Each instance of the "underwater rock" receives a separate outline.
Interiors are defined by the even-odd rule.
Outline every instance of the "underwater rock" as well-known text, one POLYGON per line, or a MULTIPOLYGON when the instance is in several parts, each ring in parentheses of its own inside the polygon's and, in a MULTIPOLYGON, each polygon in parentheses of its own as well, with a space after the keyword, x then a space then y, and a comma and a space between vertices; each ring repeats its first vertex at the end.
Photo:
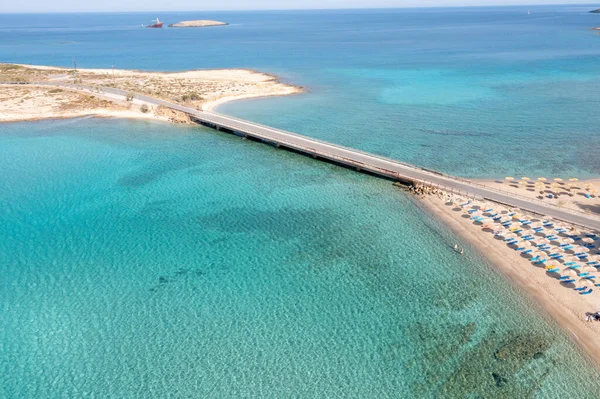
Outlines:
POLYGON ((495 382, 495 384, 497 387, 501 387, 505 385, 508 381, 508 380, 497 373, 492 373, 492 376, 495 382))
POLYGON ((551 344, 542 336, 531 334, 521 334, 510 339, 495 352, 496 359, 503 360, 528 360, 541 357, 551 344))

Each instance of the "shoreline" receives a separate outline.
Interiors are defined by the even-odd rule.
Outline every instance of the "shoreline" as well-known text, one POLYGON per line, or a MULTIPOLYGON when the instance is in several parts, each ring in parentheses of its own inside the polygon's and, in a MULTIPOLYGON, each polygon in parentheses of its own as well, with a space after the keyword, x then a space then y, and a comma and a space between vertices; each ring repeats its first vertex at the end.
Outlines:
POLYGON ((554 278, 548 276, 544 268, 534 266, 527 258, 521 257, 520 253, 508 247, 504 241, 495 239, 493 234, 481 231, 481 226, 475 225, 471 219, 462 217, 462 212, 454 211, 455 206, 448 206, 444 200, 434 196, 427 196, 423 198, 415 198, 415 203, 428 214, 441 222, 453 232, 459 239, 470 243, 488 263, 515 287, 536 304, 545 315, 554 321, 595 365, 600 369, 600 322, 586 322, 585 317, 586 312, 593 312, 599 310, 599 301, 594 299, 595 294, 584 297, 572 289, 563 286, 554 278))
MULTIPOLYGON (((61 87, 59 91, 68 93, 71 97, 68 111, 60 108, 65 105, 64 94, 51 97, 52 87, 35 85, 36 82, 76 83, 77 77, 80 84, 98 87, 115 87, 137 94, 148 95, 208 112, 215 111, 217 107, 230 102, 250 99, 301 94, 306 92, 305 87, 284 83, 278 76, 256 70, 239 68, 186 70, 179 72, 149 72, 137 70, 113 69, 78 69, 76 76, 71 68, 22 64, 0 64, 0 67, 24 72, 24 76, 34 75, 37 80, 28 84, 1 85, 5 90, 0 89, 0 96, 5 92, 9 92, 7 96, 0 99, 0 123, 35 121, 47 119, 65 119, 86 116, 109 118, 154 119, 179 123, 189 123, 187 116, 155 107, 150 107, 150 111, 142 112, 139 108, 145 103, 137 100, 128 103, 116 100, 109 95, 85 92, 61 87), (109 101, 103 106, 76 107, 83 98, 91 96, 109 101), (30 96, 29 89, 47 93, 30 96)), ((10 82, 11 75, 4 78, 10 82)))
MULTIPOLYGON (((557 280, 547 276, 544 269, 533 266, 527 259, 520 257, 519 253, 509 248, 504 241, 498 241, 491 233, 485 233, 468 218, 462 218, 462 212, 457 212, 435 197, 427 197, 422 201, 416 202, 454 232, 460 238, 467 241, 481 253, 483 257, 514 285, 540 306, 599 367, 600 363, 600 323, 585 323, 585 312, 597 311, 599 303, 593 299, 596 294, 583 297, 572 289, 561 286, 557 280)), ((62 114, 45 117, 37 115, 31 115, 12 120, 8 120, 0 118, 0 122, 40 121, 46 119, 65 119, 89 116, 105 118, 139 118, 165 121, 174 120, 166 114, 158 115, 158 109, 151 112, 134 111, 131 106, 144 104, 135 100, 126 104, 127 108, 106 109, 97 107, 93 109, 68 110, 62 114)), ((263 97, 297 94, 305 91, 296 86, 283 85, 274 92, 266 93, 258 91, 250 93, 241 93, 234 95, 224 95, 220 92, 221 96, 199 104, 204 111, 211 111, 227 102, 263 97)), ((110 98, 108 94, 88 93, 86 97, 76 90, 61 90, 61 97, 67 93, 76 94, 79 98, 90 97, 110 98)), ((259 79, 267 78, 267 83, 276 79, 271 75, 251 72, 249 77, 259 79)), ((225 74, 216 79, 223 80, 231 70, 220 70, 225 74)), ((119 70, 118 73, 128 76, 133 71, 119 70)), ((197 70, 173 74, 185 75, 197 73, 197 70)), ((105 73, 111 70, 94 70, 94 73, 105 73)), ((40 68, 56 71, 52 66, 40 68)), ((488 183, 495 180, 488 179, 479 181, 488 183)), ((214 70, 207 70, 203 73, 215 73, 214 70)), ((51 90, 51 85, 43 90, 51 90)), ((29 88, 35 85, 22 85, 29 88)), ((249 70, 244 70, 247 75, 249 70)), ((102 104, 114 104, 106 102, 102 104)))

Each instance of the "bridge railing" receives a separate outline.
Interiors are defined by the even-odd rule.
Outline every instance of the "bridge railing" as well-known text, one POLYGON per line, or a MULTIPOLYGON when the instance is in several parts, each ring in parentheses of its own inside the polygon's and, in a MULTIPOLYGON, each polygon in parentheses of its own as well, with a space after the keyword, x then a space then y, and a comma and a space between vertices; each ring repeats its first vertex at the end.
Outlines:
MULTIPOLYGON (((414 165, 384 156, 367 152, 328 142, 322 140, 251 121, 245 120, 215 112, 200 111, 164 100, 154 98, 143 94, 131 92, 116 88, 60 82, 41 82, 35 83, 31 82, 25 84, 37 84, 51 86, 59 86, 96 93, 104 94, 109 93, 124 96, 130 93, 142 101, 149 101, 188 113, 200 118, 204 115, 212 115, 239 123, 248 126, 253 126, 300 138, 329 147, 341 149, 373 158, 397 164, 409 169, 418 170, 437 177, 461 183, 466 186, 473 186, 531 203, 535 203, 562 211, 567 211, 600 221, 600 217, 577 208, 574 204, 566 203, 562 206, 545 201, 495 187, 483 184, 479 182, 447 174, 427 168, 414 165)), ((444 186, 443 190, 470 197, 482 197, 468 190, 464 190, 421 179, 410 178, 418 182, 432 186, 439 187, 444 186)), ((309 151, 315 149, 304 148, 309 151)), ((524 209, 521 205, 519 208, 524 209)))
MULTIPOLYGON (((575 204, 566 203, 562 206, 538 199, 510 191, 505 190, 475 181, 447 174, 427 168, 414 165, 401 161, 376 154, 370 153, 317 139, 311 137, 264 125, 256 122, 244 120, 215 112, 209 112, 227 119, 231 119, 243 124, 257 126, 268 130, 272 130, 299 137, 324 145, 344 149, 352 152, 398 164, 411 169, 415 169, 440 177, 461 183, 470 186, 475 186, 485 190, 496 192, 506 196, 518 198, 524 201, 537 203, 545 206, 552 207, 558 210, 568 210, 582 215, 600 220, 600 217, 576 208, 575 204)), ((438 184, 431 181, 427 185, 433 185, 438 184)), ((464 194, 468 190, 460 190, 464 194)), ((471 198, 476 194, 470 194, 471 198)))

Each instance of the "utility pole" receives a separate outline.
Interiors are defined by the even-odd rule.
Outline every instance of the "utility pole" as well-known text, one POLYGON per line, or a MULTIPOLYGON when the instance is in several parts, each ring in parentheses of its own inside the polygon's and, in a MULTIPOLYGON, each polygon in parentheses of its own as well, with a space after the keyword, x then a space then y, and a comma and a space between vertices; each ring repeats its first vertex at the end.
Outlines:
POLYGON ((114 67, 114 63, 112 66, 113 83, 114 84, 115 82, 114 67))
POLYGON ((77 71, 76 60, 77 59, 73 58, 74 68, 75 71, 77 71))

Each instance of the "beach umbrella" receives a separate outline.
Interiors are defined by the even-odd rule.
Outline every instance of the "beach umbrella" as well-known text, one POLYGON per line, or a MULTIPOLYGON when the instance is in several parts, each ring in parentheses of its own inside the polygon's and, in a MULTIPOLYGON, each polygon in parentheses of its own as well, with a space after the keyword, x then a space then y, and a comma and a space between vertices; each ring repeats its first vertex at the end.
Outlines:
POLYGON ((586 247, 580 246, 578 246, 573 249, 575 252, 576 253, 582 252, 589 253, 590 251, 590 249, 586 247))
POLYGON ((580 277, 581 276, 587 276, 591 274, 596 273, 597 271, 594 267, 585 265, 587 266, 582 266, 582 267, 578 269, 580 277))
POLYGON ((557 182, 563 182, 563 179, 559 178, 554 178, 554 181, 557 182))
POLYGON ((539 177, 537 180, 541 182, 544 182, 548 180, 544 177, 539 177))
POLYGON ((564 244, 571 244, 575 241, 572 238, 566 237, 559 240, 564 244))
POLYGON ((558 263, 554 262, 551 262, 545 266, 546 271, 549 272, 557 273, 560 272, 560 266, 558 263))
POLYGON ((506 238, 506 236, 508 233, 507 231, 500 229, 494 233, 495 235, 501 238, 506 238))
POLYGON ((551 252, 554 253, 563 253, 566 251, 561 247, 555 246, 548 250, 551 252))
POLYGON ((578 276, 578 272, 575 270, 570 268, 566 268, 561 271, 561 279, 570 278, 577 278, 578 276))
POLYGON ((506 177, 505 176, 505 180, 506 180, 510 182, 514 180, 515 180, 515 178, 510 176, 506 177))
POLYGON ((564 263, 567 267, 577 269, 575 268, 579 268, 581 265, 581 260, 578 258, 572 255, 569 255, 564 258, 564 263))
POLYGON ((572 182, 577 182, 580 180, 577 178, 570 178, 569 181, 572 182))
POLYGON ((599 263, 600 258, 593 256, 589 256, 587 260, 588 263, 592 263, 597 266, 600 266, 600 261, 599 263))
POLYGON ((518 238, 518 235, 516 233, 510 232, 506 234, 504 234, 504 237, 507 239, 513 239, 518 238))
POLYGON ((594 282, 589 279, 583 278, 581 278, 577 280, 577 286, 580 288, 590 288, 594 286, 594 282))
POLYGON ((585 243, 590 244, 594 243, 594 239, 590 237, 583 237, 581 241, 585 243))
POLYGON ((524 186, 528 184, 528 182, 521 180, 518 184, 522 186, 524 186))
POLYGON ((535 250, 527 254, 525 254, 529 259, 533 261, 534 259, 536 260, 540 260, 538 259, 542 258, 541 251, 539 251, 535 250))
POLYGON ((522 180, 528 181, 532 179, 528 178, 530 177, 525 176, 521 177, 521 181, 522 180))

